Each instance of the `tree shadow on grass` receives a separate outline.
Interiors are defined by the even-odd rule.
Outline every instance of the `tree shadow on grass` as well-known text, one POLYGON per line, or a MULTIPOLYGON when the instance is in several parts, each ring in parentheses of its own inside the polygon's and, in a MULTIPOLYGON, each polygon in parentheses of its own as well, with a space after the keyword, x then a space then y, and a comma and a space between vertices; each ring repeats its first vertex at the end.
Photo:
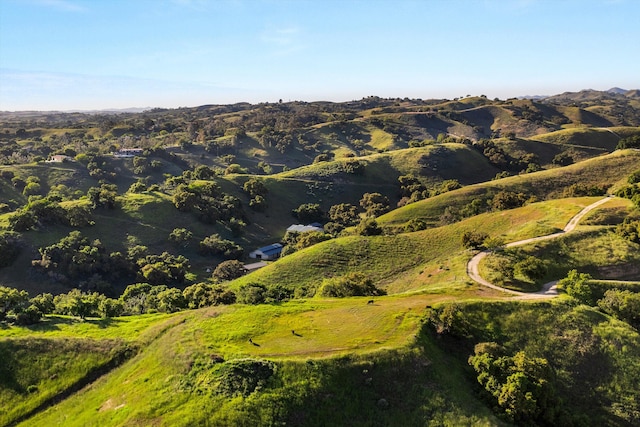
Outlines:
POLYGON ((52 315, 54 316, 46 316, 41 322, 31 325, 23 326, 33 332, 44 332, 57 331, 61 330, 61 326, 68 325, 70 326, 81 323, 86 324, 91 324, 103 329, 110 327, 122 322, 121 320, 112 318, 94 318, 84 319, 69 317, 58 316, 52 315))

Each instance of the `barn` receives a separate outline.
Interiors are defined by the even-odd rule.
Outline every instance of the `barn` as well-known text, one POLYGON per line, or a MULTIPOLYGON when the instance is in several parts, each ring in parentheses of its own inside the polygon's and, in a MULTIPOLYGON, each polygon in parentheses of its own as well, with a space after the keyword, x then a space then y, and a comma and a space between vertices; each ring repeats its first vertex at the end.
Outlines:
POLYGON ((250 253, 249 257, 254 259, 269 260, 277 259, 280 255, 283 247, 283 245, 279 243, 275 243, 255 250, 250 253))

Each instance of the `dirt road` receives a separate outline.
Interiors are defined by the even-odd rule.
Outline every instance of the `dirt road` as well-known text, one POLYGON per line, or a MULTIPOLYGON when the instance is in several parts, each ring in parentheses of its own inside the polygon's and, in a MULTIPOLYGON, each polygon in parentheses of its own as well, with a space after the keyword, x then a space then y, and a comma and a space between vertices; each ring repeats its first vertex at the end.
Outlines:
MULTIPOLYGON (((490 251, 482 251, 477 254, 468 262, 467 269, 467 273, 471 279, 480 284, 487 287, 515 295, 520 299, 529 299, 554 297, 558 295, 557 288, 557 281, 550 282, 544 285, 541 290, 534 293, 528 293, 507 289, 496 285, 489 282, 480 276, 479 271, 479 264, 482 259, 489 255, 490 251)), ((611 200, 613 196, 608 196, 584 208, 570 220, 564 228, 562 232, 555 233, 548 235, 526 239, 509 243, 504 247, 513 247, 550 239, 556 238, 574 230, 582 218, 592 210, 611 200)))

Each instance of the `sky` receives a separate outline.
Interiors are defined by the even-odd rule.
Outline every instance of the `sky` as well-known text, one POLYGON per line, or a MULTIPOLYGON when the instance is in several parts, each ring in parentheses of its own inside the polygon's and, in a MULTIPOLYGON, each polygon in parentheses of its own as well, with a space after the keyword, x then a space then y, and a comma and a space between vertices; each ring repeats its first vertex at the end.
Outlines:
POLYGON ((640 0, 631 0, 143 0, 0 0, 0 111, 37 110, 82 110, 161 107, 170 108, 242 102, 313 101, 348 101, 370 96, 431 99, 478 95, 501 99, 526 95, 549 95, 585 89, 640 89, 640 0))

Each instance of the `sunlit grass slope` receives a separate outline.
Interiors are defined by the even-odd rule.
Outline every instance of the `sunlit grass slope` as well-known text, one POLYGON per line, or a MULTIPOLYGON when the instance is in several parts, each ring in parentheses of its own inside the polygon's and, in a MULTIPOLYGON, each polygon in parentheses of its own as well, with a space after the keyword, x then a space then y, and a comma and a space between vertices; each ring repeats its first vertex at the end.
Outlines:
POLYGON ((28 426, 61 425, 77 426, 140 425, 268 425, 278 422, 307 425, 343 425, 347 416, 351 425, 365 425, 382 420, 409 425, 433 417, 452 423, 495 425, 496 420, 471 392, 460 367, 446 368, 446 356, 434 344, 419 337, 426 304, 436 303, 438 299, 423 297, 413 298, 386 298, 382 303, 371 305, 361 298, 341 300, 300 301, 278 305, 214 308, 196 311, 184 315, 184 319, 144 346, 137 356, 73 396, 25 422, 28 426), (246 396, 230 396, 219 390, 224 384, 223 373, 240 360, 251 361, 273 360, 273 375, 262 386, 246 396), (381 398, 388 402, 387 406, 378 403, 381 398))
POLYGON ((296 425, 368 426, 373 425, 506 425, 488 411, 492 403, 484 402, 467 360, 477 342, 496 341, 511 355, 523 350, 527 357, 544 357, 553 368, 558 403, 566 417, 584 417, 611 426, 625 426, 634 414, 625 403, 638 394, 633 385, 638 378, 639 337, 636 330, 591 308, 554 303, 456 301, 454 332, 437 336, 427 320, 430 306, 437 307, 444 303, 437 296, 386 297, 370 306, 363 297, 340 300, 306 300, 274 305, 210 308, 177 315, 162 333, 144 343, 137 355, 77 393, 21 423, 25 426, 85 426, 296 425))
POLYGON ((232 288, 246 283, 279 284, 291 288, 312 293, 320 284, 324 278, 341 275, 351 272, 362 272, 371 278, 376 284, 385 288, 391 293, 421 290, 433 292, 459 294, 475 289, 469 287, 466 275, 466 261, 472 255, 463 248, 461 236, 466 231, 482 231, 492 236, 501 236, 508 242, 552 233, 563 228, 572 216, 598 198, 572 198, 536 203, 517 209, 483 214, 449 225, 417 232, 386 236, 351 236, 334 239, 286 256, 264 268, 258 270, 231 283, 232 288))
POLYGON ((504 190, 522 192, 535 196, 541 200, 562 197, 565 190, 572 185, 579 184, 586 186, 599 186, 610 187, 624 181, 629 174, 638 169, 640 162, 640 152, 636 150, 621 150, 613 153, 574 164, 566 167, 515 176, 468 186, 452 191, 396 209, 378 218, 379 223, 385 225, 401 225, 412 219, 421 219, 432 225, 439 223, 441 215, 447 207, 462 208, 476 198, 486 201, 492 198, 497 192, 504 190))
POLYGON ((0 401, 0 425, 7 425, 58 402, 123 363, 137 351, 162 332, 162 327, 151 327, 167 319, 166 315, 140 316, 117 319, 80 321, 72 318, 52 316, 40 323, 29 327, 9 327, 0 330, 0 401))

